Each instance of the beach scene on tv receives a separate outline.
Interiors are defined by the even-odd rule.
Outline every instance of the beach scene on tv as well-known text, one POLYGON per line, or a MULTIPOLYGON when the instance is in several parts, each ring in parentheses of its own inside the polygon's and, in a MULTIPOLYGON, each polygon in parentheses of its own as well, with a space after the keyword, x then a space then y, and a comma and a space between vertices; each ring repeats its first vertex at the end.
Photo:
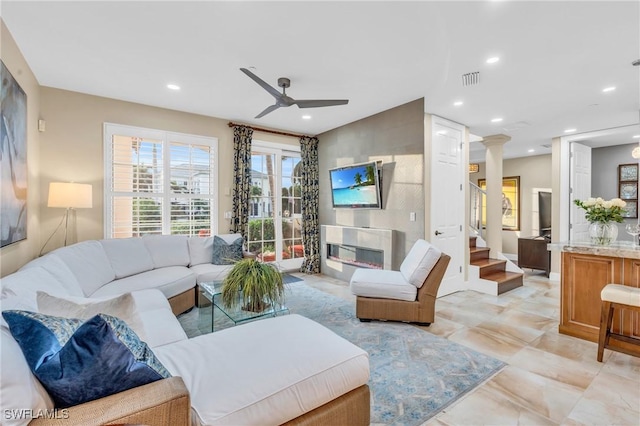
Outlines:
POLYGON ((375 181, 377 176, 376 169, 374 164, 348 167, 341 169, 331 170, 331 177, 333 200, 334 206, 369 206, 373 207, 378 206, 377 186, 375 181))

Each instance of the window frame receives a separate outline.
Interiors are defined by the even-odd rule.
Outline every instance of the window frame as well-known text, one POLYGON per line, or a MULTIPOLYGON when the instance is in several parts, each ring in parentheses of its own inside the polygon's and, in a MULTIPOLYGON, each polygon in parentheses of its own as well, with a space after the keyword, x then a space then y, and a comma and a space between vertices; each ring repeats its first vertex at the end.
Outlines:
POLYGON ((157 193, 152 193, 152 197, 162 199, 162 235, 171 235, 171 200, 177 198, 206 198, 210 200, 210 235, 216 235, 218 230, 218 218, 219 192, 218 181, 219 161, 218 138, 209 136, 202 136, 105 122, 103 126, 104 180, 104 191, 103 228, 104 238, 116 238, 112 235, 113 229, 113 218, 111 214, 112 210, 114 197, 123 196, 137 197, 141 194, 147 195, 149 193, 129 193, 115 192, 111 191, 113 180, 113 158, 112 153, 113 135, 146 139, 160 140, 162 148, 162 183, 163 192, 157 193), (171 143, 179 143, 195 145, 204 145, 209 147, 212 159, 210 173, 211 190, 209 195, 197 194, 177 194, 171 192, 171 143))

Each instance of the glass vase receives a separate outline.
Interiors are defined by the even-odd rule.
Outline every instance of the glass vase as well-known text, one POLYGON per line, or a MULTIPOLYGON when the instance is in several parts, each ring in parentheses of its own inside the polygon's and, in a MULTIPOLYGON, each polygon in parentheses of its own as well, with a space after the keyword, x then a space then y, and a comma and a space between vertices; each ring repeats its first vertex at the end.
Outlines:
POLYGON ((616 241, 618 233, 618 229, 617 225, 613 222, 592 222, 589 227, 589 233, 590 239, 592 244, 599 245, 609 245, 616 241))

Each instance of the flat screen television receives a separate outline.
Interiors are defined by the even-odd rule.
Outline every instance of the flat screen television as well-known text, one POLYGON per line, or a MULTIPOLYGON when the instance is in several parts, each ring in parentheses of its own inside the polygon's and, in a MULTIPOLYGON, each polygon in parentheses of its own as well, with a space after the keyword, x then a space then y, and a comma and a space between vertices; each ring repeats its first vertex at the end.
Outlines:
POLYGON ((551 237, 551 232, 552 200, 552 192, 542 192, 542 191, 538 193, 538 205, 539 217, 539 236, 551 237))
POLYGON ((381 184, 381 164, 374 161, 365 163, 357 164, 331 169, 330 174, 332 202, 334 208, 361 208, 382 209, 381 184))

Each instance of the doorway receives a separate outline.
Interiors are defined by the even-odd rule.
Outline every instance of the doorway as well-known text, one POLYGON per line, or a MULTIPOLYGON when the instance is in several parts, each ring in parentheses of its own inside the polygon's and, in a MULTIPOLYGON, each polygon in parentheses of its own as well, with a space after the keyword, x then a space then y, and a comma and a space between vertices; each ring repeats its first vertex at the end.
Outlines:
POLYGON ((253 142, 252 155, 250 214, 247 233, 248 237, 248 250, 256 254, 261 261, 276 263, 281 270, 292 270, 301 268, 304 252, 301 234, 302 225, 300 172, 301 164, 300 152, 293 146, 289 149, 275 146, 271 144, 253 142))

